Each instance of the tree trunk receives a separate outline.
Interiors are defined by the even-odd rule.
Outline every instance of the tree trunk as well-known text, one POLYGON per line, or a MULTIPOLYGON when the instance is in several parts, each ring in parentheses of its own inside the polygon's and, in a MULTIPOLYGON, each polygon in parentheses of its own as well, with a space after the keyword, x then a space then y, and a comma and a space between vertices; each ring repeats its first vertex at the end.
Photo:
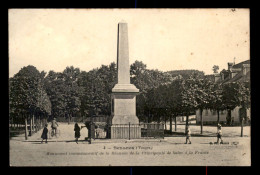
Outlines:
POLYGON ((33 113, 32 118, 32 129, 34 133, 35 131, 35 117, 33 113))
POLYGON ((70 123, 70 114, 68 114, 68 126, 70 123))
POLYGON ((231 121, 231 111, 232 110, 228 109, 227 120, 227 125, 230 125, 231 121))
POLYGON ((36 129, 38 129, 37 124, 37 115, 35 118, 34 124, 35 130, 34 128, 35 132, 35 134, 38 130, 36 129))
POLYGON ((151 115, 150 116, 150 111, 149 109, 148 116, 148 123, 150 123, 150 119, 151 115))
POLYGON ((32 115, 30 115, 30 136, 32 136, 32 115))
POLYGON ((41 120, 39 116, 38 123, 38 132, 41 128, 41 120))
POLYGON ((186 118, 186 128, 188 126, 189 122, 189 115, 187 113, 186 118))
POLYGON ((172 115, 170 115, 170 131, 172 134, 172 115))
POLYGON ((200 113, 201 123, 201 134, 203 134, 203 119, 202 112, 203 114, 203 109, 200 109, 200 113))
POLYGON ((28 131, 27 126, 27 117, 25 117, 25 140, 28 140, 28 134, 27 136, 28 131))
POLYGON ((39 116, 36 121, 36 123, 37 133, 40 129, 39 126, 40 128, 39 124, 40 120, 39 122, 39 116))
POLYGON ((45 121, 43 117, 42 119, 42 129, 44 127, 45 123, 45 121))
POLYGON ((219 116, 219 110, 217 110, 217 125, 218 125, 220 121, 219 116))
POLYGON ((175 116, 175 131, 177 131, 177 116, 175 116))
POLYGON ((165 130, 167 130, 167 124, 166 115, 164 115, 165 126, 165 130))
POLYGON ((41 130, 42 126, 42 121, 40 117, 39 122, 39 130, 41 130))
POLYGON ((242 117, 241 122, 241 137, 243 137, 243 127, 244 119, 242 117))

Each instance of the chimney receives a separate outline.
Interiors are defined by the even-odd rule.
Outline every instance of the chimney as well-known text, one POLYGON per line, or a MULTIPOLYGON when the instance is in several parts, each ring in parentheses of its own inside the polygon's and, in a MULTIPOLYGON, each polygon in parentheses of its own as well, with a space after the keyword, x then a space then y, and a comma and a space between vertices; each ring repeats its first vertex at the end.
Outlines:
POLYGON ((228 65, 228 70, 231 71, 232 66, 233 68, 234 63, 229 62, 228 65))

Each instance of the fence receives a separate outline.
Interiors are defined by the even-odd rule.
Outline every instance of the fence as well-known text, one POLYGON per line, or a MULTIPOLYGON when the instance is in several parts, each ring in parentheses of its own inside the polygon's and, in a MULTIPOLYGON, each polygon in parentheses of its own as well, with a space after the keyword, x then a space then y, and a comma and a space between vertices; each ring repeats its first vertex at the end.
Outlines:
POLYGON ((162 123, 154 123, 156 124, 150 123, 144 123, 140 124, 114 124, 110 127, 109 132, 109 138, 119 138, 124 139, 143 138, 164 138, 164 124, 162 123))
POLYGON ((164 124, 162 123, 142 123, 144 124, 140 124, 141 130, 141 137, 156 137, 154 138, 159 137, 164 138, 164 124))

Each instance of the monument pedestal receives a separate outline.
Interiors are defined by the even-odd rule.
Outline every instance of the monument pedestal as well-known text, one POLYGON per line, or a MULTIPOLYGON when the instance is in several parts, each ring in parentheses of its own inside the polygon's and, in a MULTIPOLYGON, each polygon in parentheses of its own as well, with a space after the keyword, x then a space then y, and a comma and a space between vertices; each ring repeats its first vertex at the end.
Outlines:
POLYGON ((135 86, 131 84, 131 89, 121 89, 117 87, 127 87, 127 85, 123 86, 117 84, 115 87, 112 91, 112 107, 113 111, 112 111, 114 115, 112 119, 111 134, 111 138, 116 139, 128 139, 129 137, 129 133, 131 139, 136 138, 141 138, 141 129, 139 125, 139 120, 136 115, 136 96, 139 90, 135 88, 135 86))

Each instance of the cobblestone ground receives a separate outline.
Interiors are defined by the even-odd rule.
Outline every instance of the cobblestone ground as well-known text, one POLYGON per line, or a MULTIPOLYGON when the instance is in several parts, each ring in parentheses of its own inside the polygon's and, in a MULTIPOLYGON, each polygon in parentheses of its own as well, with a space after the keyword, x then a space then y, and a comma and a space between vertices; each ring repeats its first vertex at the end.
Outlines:
MULTIPOLYGON (((57 138, 51 138, 48 143, 41 143, 40 135, 42 131, 36 133, 25 142, 23 134, 10 139, 10 165, 13 166, 148 166, 186 166, 190 165, 197 166, 251 166, 250 137, 249 137, 250 127, 245 127, 244 132, 247 137, 237 137, 240 133, 240 127, 223 127, 223 133, 231 132, 232 133, 223 137, 225 144, 221 145, 209 144, 217 141, 215 137, 191 137, 192 144, 184 144, 186 137, 167 137, 161 140, 157 139, 120 140, 112 139, 96 139, 90 144, 83 139, 87 136, 87 128, 81 129, 81 138, 78 145, 74 141, 74 137, 73 124, 59 124, 60 136, 57 138)), ((216 133, 216 128, 212 127, 204 127, 205 132, 211 132, 210 129, 212 129, 212 133, 216 133)), ((196 132, 196 127, 195 125, 192 132, 196 132)), ((181 129, 182 125, 177 127, 181 129)))

